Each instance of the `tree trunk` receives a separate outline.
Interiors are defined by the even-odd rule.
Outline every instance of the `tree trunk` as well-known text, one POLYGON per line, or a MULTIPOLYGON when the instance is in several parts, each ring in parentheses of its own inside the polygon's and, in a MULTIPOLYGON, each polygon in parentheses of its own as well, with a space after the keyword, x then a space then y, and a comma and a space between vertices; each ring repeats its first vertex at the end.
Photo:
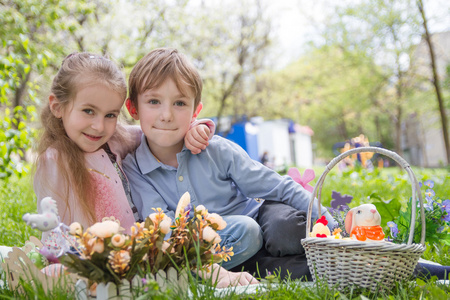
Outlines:
POLYGON ((423 25, 425 33, 425 39, 427 43, 429 49, 430 59, 430 66, 432 70, 433 77, 432 81, 434 86, 437 99, 439 106, 440 115, 445 148, 446 152, 447 165, 450 164, 450 148, 448 132, 447 119, 445 108, 442 97, 440 87, 440 83, 439 78, 437 72, 434 49, 428 29, 427 20, 425 14, 422 0, 418 0, 417 3, 419 9, 423 20, 423 25))

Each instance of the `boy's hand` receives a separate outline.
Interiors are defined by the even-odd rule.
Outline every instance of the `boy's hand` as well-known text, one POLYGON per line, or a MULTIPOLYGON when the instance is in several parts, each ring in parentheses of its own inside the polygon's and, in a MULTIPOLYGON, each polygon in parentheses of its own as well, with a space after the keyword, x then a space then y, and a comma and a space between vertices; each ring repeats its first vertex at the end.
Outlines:
MULTIPOLYGON (((222 268, 219 272, 217 276, 217 284, 216 288, 224 288, 232 286, 245 286, 251 284, 255 284, 259 283, 259 281, 255 279, 252 275, 247 272, 234 272, 228 271, 222 268)), ((213 277, 213 281, 214 283, 214 279, 213 277)))
POLYGON ((210 130, 208 126, 201 124, 198 125, 192 128, 187 132, 184 140, 185 142, 186 147, 190 150, 192 154, 198 154, 203 150, 209 145, 209 141, 208 143, 209 138, 210 130))

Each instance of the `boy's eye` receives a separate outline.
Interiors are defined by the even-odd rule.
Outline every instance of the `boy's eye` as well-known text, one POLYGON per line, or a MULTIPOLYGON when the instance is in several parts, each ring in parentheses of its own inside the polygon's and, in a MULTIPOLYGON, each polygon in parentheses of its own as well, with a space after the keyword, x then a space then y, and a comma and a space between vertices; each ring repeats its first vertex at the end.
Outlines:
POLYGON ((155 99, 153 99, 149 100, 149 103, 152 104, 158 104, 159 102, 159 101, 155 99))
POLYGON ((89 115, 91 115, 95 112, 91 109, 83 109, 83 113, 84 112, 89 115))
POLYGON ((115 118, 118 116, 116 114, 112 113, 108 114, 107 113, 106 118, 115 118))
POLYGON ((185 102, 180 100, 181 101, 176 101, 174 105, 177 106, 184 106, 187 104, 185 102))

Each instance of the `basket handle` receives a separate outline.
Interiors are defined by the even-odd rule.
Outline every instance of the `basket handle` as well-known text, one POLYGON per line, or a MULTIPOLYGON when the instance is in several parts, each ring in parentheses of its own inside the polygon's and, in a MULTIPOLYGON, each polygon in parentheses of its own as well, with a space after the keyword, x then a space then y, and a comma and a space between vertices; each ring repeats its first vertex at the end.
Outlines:
POLYGON ((414 234, 416 210, 416 193, 419 199, 422 225, 421 238, 421 244, 425 247, 425 218, 423 202, 418 182, 410 166, 404 159, 394 152, 378 147, 360 147, 358 148, 350 149, 331 160, 317 182, 314 188, 309 205, 307 217, 306 236, 308 237, 311 230, 311 218, 313 203, 317 196, 319 219, 321 216, 321 212, 320 208, 321 200, 321 191, 326 176, 337 163, 349 156, 357 153, 366 152, 372 152, 384 155, 396 161, 407 173, 411 182, 412 188, 411 226, 407 245, 412 244, 414 234))

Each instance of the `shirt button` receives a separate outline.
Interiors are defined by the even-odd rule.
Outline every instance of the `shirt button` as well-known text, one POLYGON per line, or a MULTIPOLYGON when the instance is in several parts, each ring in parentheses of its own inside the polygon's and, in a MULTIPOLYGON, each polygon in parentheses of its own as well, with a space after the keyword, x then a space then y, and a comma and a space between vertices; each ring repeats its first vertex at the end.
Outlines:
POLYGON ((179 176, 178 178, 180 182, 182 182, 184 178, 182 177, 184 176, 179 176))

